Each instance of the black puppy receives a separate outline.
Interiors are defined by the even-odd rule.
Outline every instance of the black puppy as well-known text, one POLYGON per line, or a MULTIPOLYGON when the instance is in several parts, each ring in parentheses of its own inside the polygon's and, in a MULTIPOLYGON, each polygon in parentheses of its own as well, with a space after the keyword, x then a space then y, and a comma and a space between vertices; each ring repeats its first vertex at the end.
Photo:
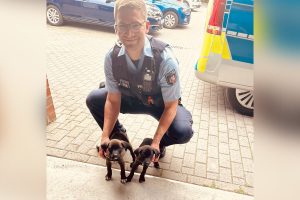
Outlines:
MULTIPOLYGON (((153 138, 144 138, 143 142, 140 144, 139 148, 134 151, 134 154, 135 152, 137 158, 136 159, 131 165, 132 168, 130 173, 128 177, 127 178, 127 182, 131 182, 131 180, 135 172, 139 165, 143 165, 143 169, 141 173, 139 178, 139 182, 144 182, 145 180, 145 174, 147 169, 151 162, 154 155, 155 155, 156 159, 160 154, 157 150, 150 146, 153 140, 151 139, 153 138)), ((158 162, 154 162, 154 166, 155 168, 159 168, 159 164, 158 162)))
MULTIPOLYGON (((126 183, 125 166, 125 164, 123 158, 126 150, 129 149, 130 152, 134 163, 135 159, 135 155, 133 152, 132 146, 130 144, 127 136, 126 133, 122 132, 113 132, 110 136, 110 142, 107 144, 103 144, 102 143, 101 148, 105 153, 106 151, 106 156, 107 174, 105 177, 107 181, 111 180, 112 176, 111 162, 114 161, 119 163, 121 171, 121 183, 126 183)), ((99 152, 99 148, 97 148, 98 150, 99 152)))

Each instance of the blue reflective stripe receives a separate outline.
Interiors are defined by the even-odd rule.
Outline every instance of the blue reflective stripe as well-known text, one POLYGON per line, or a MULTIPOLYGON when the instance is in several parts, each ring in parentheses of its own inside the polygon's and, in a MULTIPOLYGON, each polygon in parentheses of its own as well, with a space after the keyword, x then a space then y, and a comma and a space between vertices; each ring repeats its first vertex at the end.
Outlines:
POLYGON ((226 2, 226 9, 224 15, 223 30, 226 30, 226 37, 231 55, 233 60, 249 63, 253 63, 253 38, 254 33, 253 22, 254 21, 253 16, 253 5, 254 0, 231 0, 226 2))
POLYGON ((232 57, 233 60, 235 60, 239 61, 253 64, 253 55, 254 57, 253 48, 253 41, 248 40, 234 37, 228 36, 227 35, 227 39, 232 57))

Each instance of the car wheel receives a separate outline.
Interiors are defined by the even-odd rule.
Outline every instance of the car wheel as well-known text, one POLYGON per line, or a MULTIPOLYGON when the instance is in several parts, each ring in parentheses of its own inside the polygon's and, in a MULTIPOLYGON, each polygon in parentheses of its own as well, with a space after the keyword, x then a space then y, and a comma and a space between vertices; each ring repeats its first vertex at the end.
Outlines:
POLYGON ((50 6, 47 6, 46 16, 47 18, 47 22, 52 25, 58 26, 62 24, 63 22, 63 18, 61 13, 57 7, 53 5, 48 5, 50 6))
POLYGON ((227 98, 232 107, 239 113, 245 115, 249 116, 253 116, 254 110, 254 98, 253 91, 250 91, 232 88, 227 88, 226 93, 227 98))
POLYGON ((169 11, 165 13, 164 16, 164 27, 170 29, 171 29, 175 28, 178 24, 178 18, 177 14, 172 11, 169 11))

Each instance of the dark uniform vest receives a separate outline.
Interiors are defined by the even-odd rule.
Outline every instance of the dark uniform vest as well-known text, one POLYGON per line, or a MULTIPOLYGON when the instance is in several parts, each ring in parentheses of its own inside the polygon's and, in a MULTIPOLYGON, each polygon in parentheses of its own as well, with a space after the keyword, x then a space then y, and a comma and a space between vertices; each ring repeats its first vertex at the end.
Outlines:
POLYGON ((164 105, 161 90, 161 88, 158 84, 158 77, 160 66, 162 59, 161 54, 168 45, 165 43, 154 38, 150 36, 147 36, 150 42, 151 48, 153 54, 153 58, 145 56, 141 69, 136 70, 135 72, 131 72, 128 68, 126 60, 125 54, 118 57, 119 52, 123 44, 116 44, 113 49, 111 56, 112 60, 112 69, 113 75, 115 79, 118 83, 119 89, 121 92, 123 97, 136 98, 145 105, 151 105, 162 106, 164 105))

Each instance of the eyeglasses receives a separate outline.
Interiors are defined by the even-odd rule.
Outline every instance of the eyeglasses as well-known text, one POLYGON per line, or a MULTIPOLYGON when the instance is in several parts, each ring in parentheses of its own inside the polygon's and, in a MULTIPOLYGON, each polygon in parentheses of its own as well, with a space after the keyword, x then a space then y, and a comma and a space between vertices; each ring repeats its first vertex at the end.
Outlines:
POLYGON ((143 26, 145 22, 145 21, 141 23, 136 22, 138 23, 126 24, 115 24, 115 28, 118 32, 123 33, 127 32, 128 30, 129 32, 129 29, 133 31, 133 32, 137 32, 140 31, 143 26))

